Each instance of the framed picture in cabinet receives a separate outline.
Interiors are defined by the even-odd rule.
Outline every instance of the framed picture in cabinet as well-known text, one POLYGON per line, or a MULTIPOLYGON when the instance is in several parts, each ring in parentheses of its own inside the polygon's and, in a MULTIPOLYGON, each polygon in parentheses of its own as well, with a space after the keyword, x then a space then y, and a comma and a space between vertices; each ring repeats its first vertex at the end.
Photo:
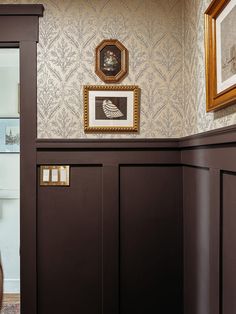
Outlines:
POLYGON ((0 118, 0 153, 19 153, 20 149, 20 133, 19 122, 19 118, 0 118))

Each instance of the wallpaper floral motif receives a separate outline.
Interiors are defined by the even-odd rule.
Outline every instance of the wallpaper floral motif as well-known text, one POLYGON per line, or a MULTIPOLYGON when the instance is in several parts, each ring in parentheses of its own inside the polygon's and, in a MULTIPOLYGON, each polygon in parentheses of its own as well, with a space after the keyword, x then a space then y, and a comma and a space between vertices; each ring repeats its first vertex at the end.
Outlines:
POLYGON ((0 0, 0 3, 42 3, 45 8, 44 18, 40 18, 40 41, 38 45, 38 138, 130 137, 155 138, 179 137, 225 126, 236 123, 236 105, 215 113, 205 113, 205 76, 204 53, 204 12, 211 0, 56 0, 12 0, 6 1, 0 0), (83 103, 82 90, 84 84, 104 84, 96 75, 94 71, 94 48, 105 38, 113 38, 118 39, 129 49, 129 74, 121 84, 137 84, 141 88, 140 115, 140 130, 139 134, 113 135, 96 134, 92 135, 83 134, 83 103))
POLYGON ((38 46, 38 138, 74 138, 97 137, 173 137, 180 136, 182 132, 182 122, 184 113, 182 84, 183 80, 182 53, 182 0, 56 0, 28 1, 12 0, 14 1, 0 1, 2 3, 42 3, 45 7, 44 17, 40 19, 40 40, 38 46), (84 84, 105 84, 94 74, 94 48, 104 39, 114 38, 119 40, 129 49, 129 74, 121 84, 137 84, 141 89, 140 133, 123 135, 85 135, 83 129, 83 106, 82 89, 84 84))
POLYGON ((185 113, 183 121, 183 135, 189 135, 231 125, 236 123, 236 106, 232 106, 214 113, 206 113, 205 72, 204 41, 204 13, 211 1, 212 0, 184 0, 183 9, 184 7, 184 42, 183 46, 184 74, 184 84, 183 88, 184 92, 184 111, 185 113))

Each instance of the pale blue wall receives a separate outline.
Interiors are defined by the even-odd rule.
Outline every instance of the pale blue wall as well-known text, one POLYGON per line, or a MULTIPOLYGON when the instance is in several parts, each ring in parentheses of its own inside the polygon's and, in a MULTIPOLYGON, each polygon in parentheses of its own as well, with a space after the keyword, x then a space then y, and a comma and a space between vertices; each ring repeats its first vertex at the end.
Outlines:
MULTIPOLYGON (((0 246, 1 256, 4 272, 4 293, 18 293, 20 290, 20 270, 19 247, 20 238, 19 237, 19 215, 20 211, 19 200, 20 167, 19 154, 2 154, 0 151, 0 246)), ((19 54, 18 49, 0 49, 0 117, 9 117, 18 116, 18 93, 19 71, 19 54)))

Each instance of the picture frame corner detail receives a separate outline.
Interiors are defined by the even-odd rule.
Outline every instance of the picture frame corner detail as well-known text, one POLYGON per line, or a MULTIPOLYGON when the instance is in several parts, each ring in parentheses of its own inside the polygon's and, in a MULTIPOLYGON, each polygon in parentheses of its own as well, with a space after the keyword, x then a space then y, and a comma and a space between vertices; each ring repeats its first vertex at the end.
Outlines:
POLYGON ((213 0, 208 7, 204 14, 205 16, 205 26, 204 30, 205 36, 205 62, 206 84, 206 112, 210 112, 222 109, 235 103, 236 95, 236 44, 232 44, 236 41, 236 36, 231 37, 223 35, 229 33, 229 22, 233 21, 236 28, 236 3, 230 0, 213 0))

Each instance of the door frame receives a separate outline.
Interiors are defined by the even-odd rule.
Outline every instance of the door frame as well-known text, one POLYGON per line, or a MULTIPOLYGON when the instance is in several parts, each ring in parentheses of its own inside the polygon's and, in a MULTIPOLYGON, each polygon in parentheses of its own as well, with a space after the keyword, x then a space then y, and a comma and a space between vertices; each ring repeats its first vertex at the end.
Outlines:
POLYGON ((0 48, 19 48, 20 58, 20 156, 20 253, 21 295, 21 314, 37 314, 37 232, 36 218, 37 216, 37 186, 36 149, 37 127, 37 45, 39 34, 39 17, 43 17, 44 5, 34 5, 12 4, 14 5, 0 4, 0 48))

